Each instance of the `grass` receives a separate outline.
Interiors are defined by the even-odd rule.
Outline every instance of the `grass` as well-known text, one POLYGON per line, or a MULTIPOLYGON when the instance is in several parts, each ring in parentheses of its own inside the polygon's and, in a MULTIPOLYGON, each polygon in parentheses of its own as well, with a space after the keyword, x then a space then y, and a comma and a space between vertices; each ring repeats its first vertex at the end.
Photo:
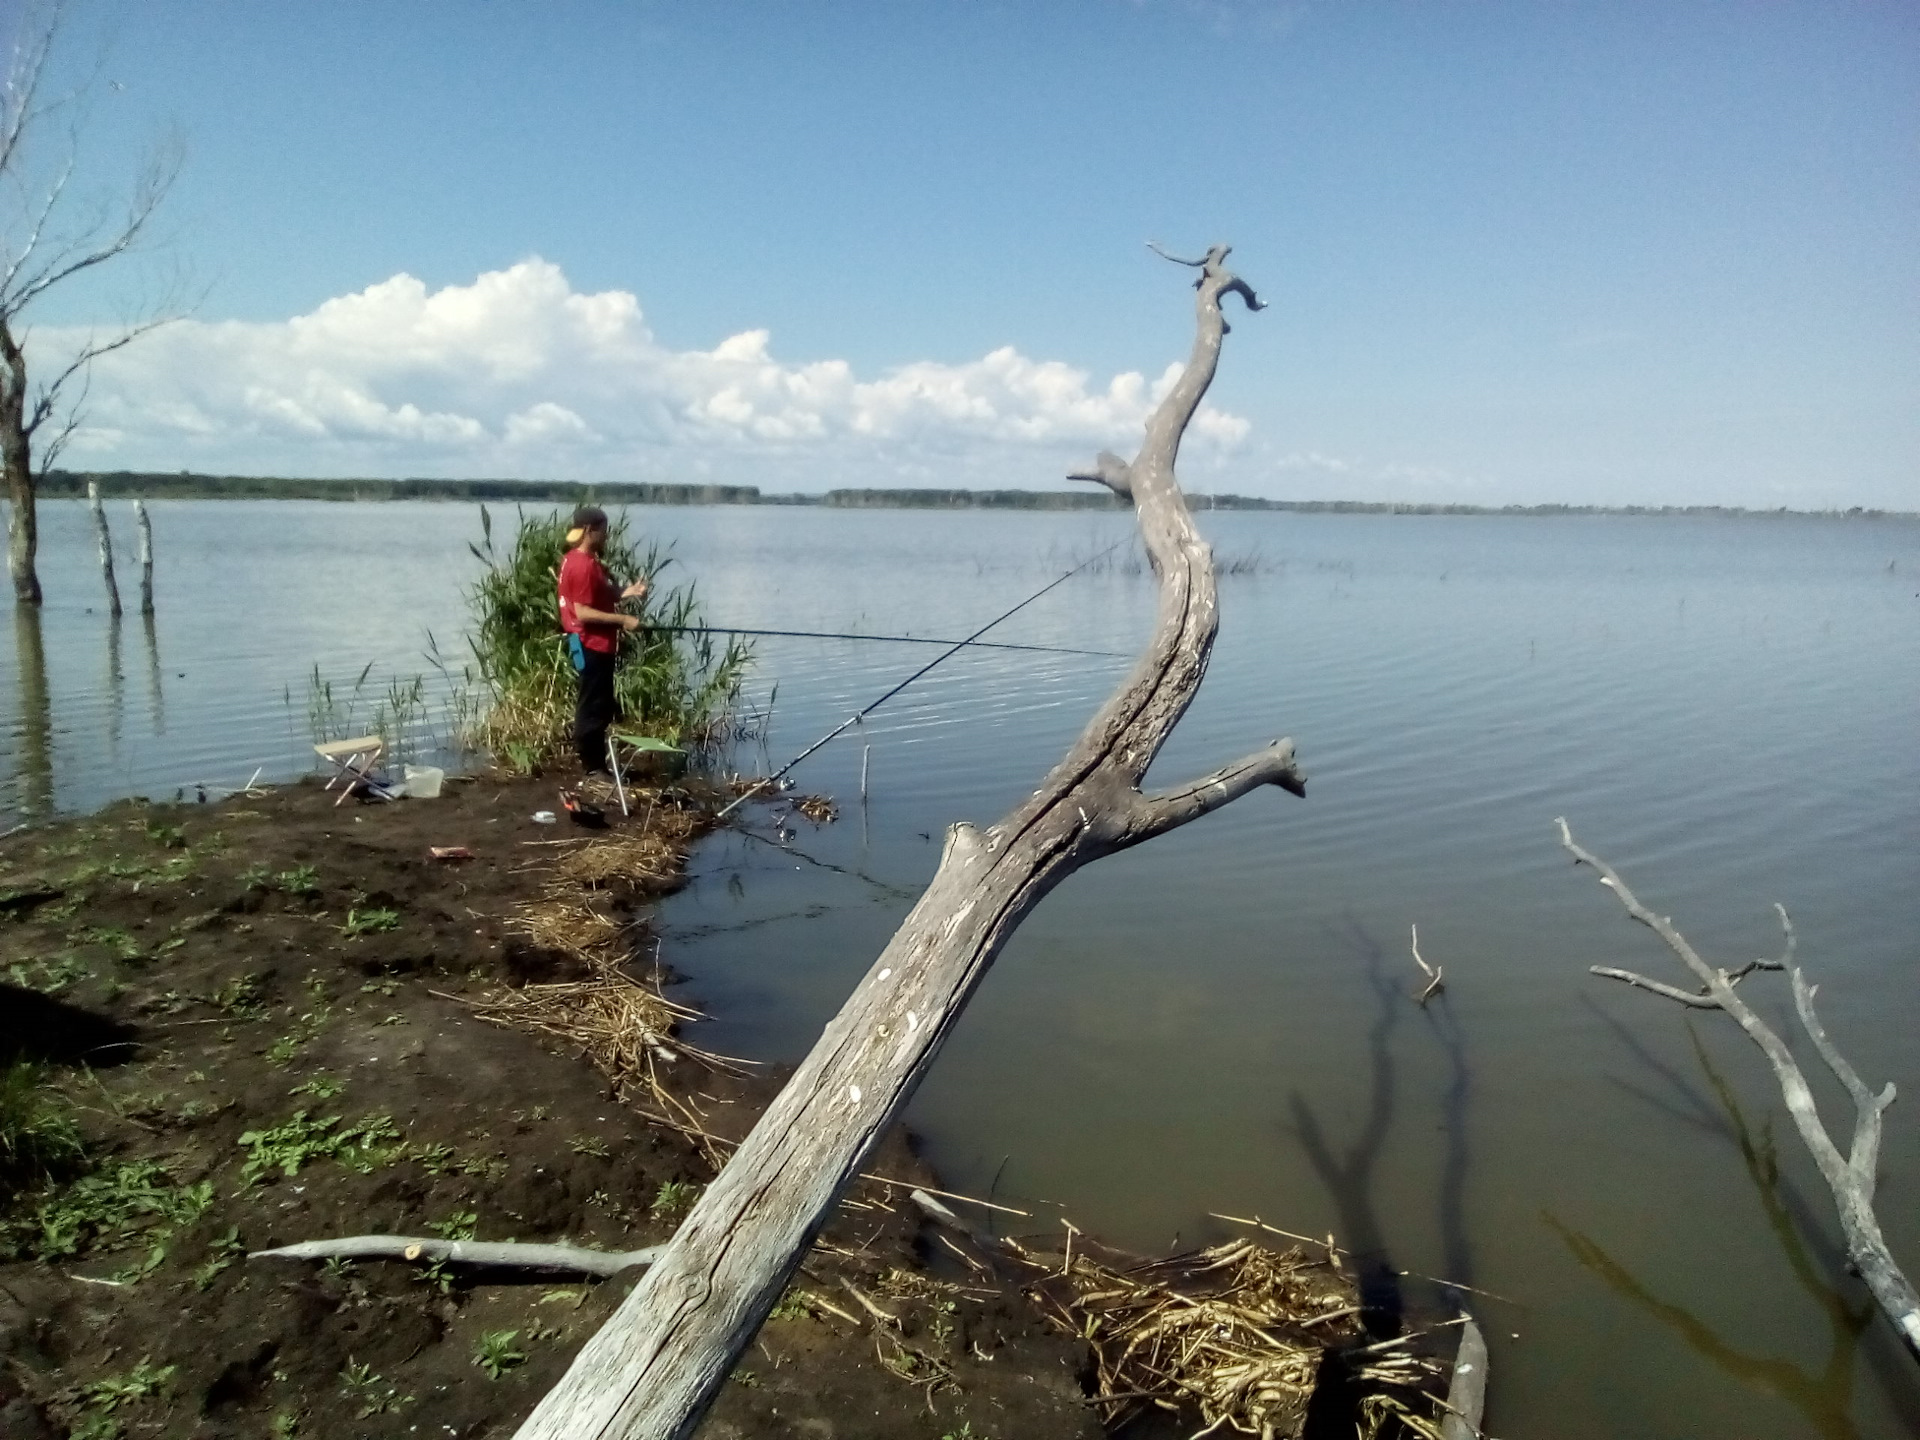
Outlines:
POLYGON ((0 1069, 0 1197, 17 1187, 44 1183, 65 1170, 84 1164, 85 1145, 63 1099, 51 1085, 45 1067, 23 1059, 0 1069))
MULTIPOLYGON (((570 731, 576 685, 557 624, 555 589, 568 520, 558 512, 520 516, 517 532, 505 551, 495 548, 491 514, 482 506, 483 544, 470 547, 485 569, 468 594, 474 622, 470 644, 478 682, 468 727, 474 740, 520 770, 530 770, 564 743, 570 731)), ((694 585, 666 586, 659 579, 674 561, 658 544, 642 551, 628 540, 624 517, 614 517, 603 563, 620 580, 643 576, 652 588, 631 610, 649 627, 622 637, 617 687, 627 729, 696 748, 725 738, 751 651, 737 639, 721 646, 713 635, 680 633, 703 623, 694 585)))

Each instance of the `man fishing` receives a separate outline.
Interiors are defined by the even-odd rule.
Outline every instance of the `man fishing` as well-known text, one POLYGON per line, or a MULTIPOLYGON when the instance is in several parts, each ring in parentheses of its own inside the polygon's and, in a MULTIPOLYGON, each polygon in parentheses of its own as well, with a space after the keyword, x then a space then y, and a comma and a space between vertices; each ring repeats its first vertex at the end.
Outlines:
POLYGON ((608 541, 609 521, 603 509, 585 505, 575 511, 566 538, 568 549, 558 573, 558 601, 561 624, 579 685, 573 738, 583 771, 590 775, 607 774, 607 730, 620 715, 615 689, 615 669, 621 633, 641 629, 641 619, 616 609, 623 600, 644 598, 649 588, 644 578, 619 589, 599 558, 608 541))

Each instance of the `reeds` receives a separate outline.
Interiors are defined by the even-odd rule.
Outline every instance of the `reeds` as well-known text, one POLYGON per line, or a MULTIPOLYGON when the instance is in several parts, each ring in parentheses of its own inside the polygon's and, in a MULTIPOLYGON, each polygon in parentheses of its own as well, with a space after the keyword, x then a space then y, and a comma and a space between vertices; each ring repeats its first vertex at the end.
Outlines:
MULTIPOLYGON (((1055 1324, 1089 1344, 1095 1359, 1095 1401, 1108 1406, 1110 1423, 1146 1403, 1171 1411, 1192 1404, 1210 1432, 1226 1429, 1271 1440, 1293 1440, 1302 1428, 1326 1350, 1360 1339, 1359 1306, 1353 1281, 1331 1256, 1315 1257, 1298 1248, 1277 1252, 1246 1239, 1162 1260, 1131 1264, 1102 1262, 1072 1233, 1061 1263, 1015 1245, 1015 1252, 1045 1275, 1028 1287, 1055 1324)), ((1436 1365, 1411 1351, 1412 1336, 1353 1351, 1353 1374, 1365 1384, 1407 1392, 1373 1408, 1373 1429, 1395 1420, 1417 1435, 1438 1435, 1428 1419, 1433 1401, 1421 1391, 1439 1373, 1436 1365)))
MULTIPOLYGON (((560 513, 520 514, 517 533, 504 553, 494 546, 491 513, 482 506, 483 543, 469 548, 487 569, 468 592, 475 625, 470 641, 478 694, 469 712, 469 737, 520 769, 529 769, 565 741, 571 725, 576 683, 558 625, 555 591, 567 522, 560 513)), ((603 562, 616 578, 645 577, 651 588, 637 610, 644 628, 622 636, 616 687, 627 728, 685 747, 700 748, 726 739, 751 650, 737 639, 720 645, 712 635, 683 633, 702 624, 694 585, 665 586, 658 579, 674 561, 657 543, 641 551, 627 539, 625 517, 614 517, 603 562)))

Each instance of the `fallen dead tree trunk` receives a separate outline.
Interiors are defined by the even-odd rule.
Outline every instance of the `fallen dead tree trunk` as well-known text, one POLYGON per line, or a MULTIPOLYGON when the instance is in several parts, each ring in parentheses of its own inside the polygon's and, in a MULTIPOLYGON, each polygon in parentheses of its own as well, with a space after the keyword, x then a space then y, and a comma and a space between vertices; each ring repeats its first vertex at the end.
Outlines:
POLYGON ((1785 935, 1785 948, 1779 960, 1753 960, 1731 971, 1710 966, 1668 919, 1647 909, 1608 864, 1576 843, 1565 819, 1558 820, 1562 843, 1577 862, 1593 867, 1633 918, 1654 931, 1701 983, 1702 989, 1693 993, 1632 972, 1609 967, 1591 967, 1592 973, 1644 989, 1691 1008, 1718 1009, 1729 1014, 1769 1060, 1788 1109, 1836 1204, 1851 1268, 1862 1278, 1882 1311, 1894 1325, 1912 1358, 1920 1359, 1920 1297, 1887 1248, 1874 1208, 1883 1113, 1897 1095, 1892 1082, 1874 1095, 1829 1038, 1813 1007, 1817 988, 1809 985, 1797 963, 1794 929, 1784 907, 1776 905, 1785 935), (1843 1156, 1826 1130, 1807 1080, 1787 1045, 1736 992, 1740 979, 1757 970, 1784 970, 1789 977, 1798 1019, 1824 1062, 1847 1092, 1855 1107, 1855 1128, 1849 1151, 1843 1156))
POLYGON ((1183 374, 1152 417, 1140 452, 1131 464, 1103 452, 1088 478, 1131 498, 1160 589, 1156 627, 1140 662, 1030 799, 990 828, 951 827, 936 876, 879 958, 651 1269, 520 1428, 519 1440, 665 1440, 690 1436, 778 1297, 843 1189, 913 1091, 988 968, 1021 920, 1051 888, 1079 867, 1197 818, 1264 784, 1305 793, 1290 741, 1281 740, 1196 782, 1149 795, 1139 783, 1201 684, 1218 624, 1211 551, 1193 525, 1173 471, 1179 443, 1214 375, 1225 326, 1219 303, 1231 291, 1256 310, 1254 292, 1225 268, 1225 246, 1190 264, 1199 270, 1196 340, 1183 374))
POLYGON ((249 1253, 247 1259, 289 1259, 305 1261, 387 1259, 432 1265, 442 1263, 461 1267, 609 1277, 634 1266, 652 1263, 664 1247, 656 1246, 630 1252, 607 1252, 560 1244, 454 1241, 428 1237, 367 1235, 312 1241, 249 1253))

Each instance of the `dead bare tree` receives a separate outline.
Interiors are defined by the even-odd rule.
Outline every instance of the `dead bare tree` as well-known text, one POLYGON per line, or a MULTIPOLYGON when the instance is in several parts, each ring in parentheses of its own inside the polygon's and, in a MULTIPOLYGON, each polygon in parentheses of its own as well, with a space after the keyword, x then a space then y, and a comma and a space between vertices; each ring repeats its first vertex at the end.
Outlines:
POLYGON ((38 605, 43 597, 37 573, 37 485, 79 426, 92 363, 176 316, 166 302, 104 333, 93 333, 60 356, 35 356, 31 378, 28 355, 30 311, 53 289, 130 252, 141 242, 179 171, 178 146, 160 146, 147 159, 121 205, 101 206, 76 198, 71 186, 77 166, 78 126, 86 89, 51 93, 50 67, 66 12, 63 0, 53 0, 24 28, 0 94, 0 462, 9 501, 8 565, 17 603, 38 605), (64 125, 66 135, 48 151, 41 141, 64 125))
POLYGON ((1808 984, 1796 960, 1796 936, 1786 908, 1776 905, 1786 940, 1779 959, 1756 959, 1730 970, 1709 965, 1667 918, 1646 909, 1609 865, 1576 843, 1565 818, 1557 819, 1563 845, 1578 863, 1594 867, 1633 919, 1653 930, 1703 986, 1693 992, 1614 967, 1591 967, 1593 973, 1655 993, 1690 1008, 1722 1010, 1731 1016, 1768 1059, 1797 1129, 1835 1200, 1851 1268, 1859 1274, 1915 1359, 1920 1360, 1920 1298, 1888 1250, 1873 1208, 1884 1111, 1894 1102, 1896 1091, 1890 1082, 1875 1096, 1828 1036, 1813 1007, 1817 988, 1808 984), (1855 1107, 1855 1128, 1849 1152, 1843 1155, 1829 1136, 1803 1072, 1785 1042, 1748 1006, 1735 989, 1740 981, 1757 970, 1784 970, 1789 977, 1798 1018, 1824 1063, 1846 1090, 1855 1107))
POLYGON ((951 827, 936 875, 880 957, 644 1278, 520 1428, 519 1440, 665 1440, 690 1436, 793 1273, 845 1185, 911 1094, 995 957, 1019 923, 1050 889, 1080 866, 1187 823, 1265 784, 1305 793, 1291 742, 1282 739, 1204 778, 1162 792, 1142 793, 1140 781, 1201 684, 1218 625, 1211 551, 1193 525, 1173 471, 1179 443, 1215 373, 1225 326, 1219 303, 1230 291, 1257 310, 1253 290, 1225 269, 1225 245, 1190 264, 1199 270, 1196 340, 1184 373, 1150 420, 1140 452, 1131 465, 1103 452, 1089 478, 1131 498, 1160 589, 1156 628, 1138 664, 1028 801, 985 831, 963 824, 951 827))

